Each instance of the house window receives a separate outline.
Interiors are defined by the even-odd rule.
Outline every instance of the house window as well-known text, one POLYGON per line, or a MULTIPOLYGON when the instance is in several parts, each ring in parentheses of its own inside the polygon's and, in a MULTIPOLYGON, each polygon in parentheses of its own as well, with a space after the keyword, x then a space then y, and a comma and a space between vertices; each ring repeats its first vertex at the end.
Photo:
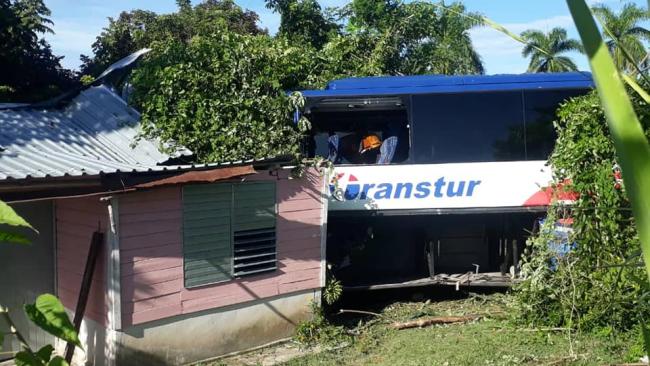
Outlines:
POLYGON ((275 270, 277 266, 276 249, 276 199, 274 182, 254 182, 252 183, 225 183, 201 185, 191 185, 183 187, 183 246, 185 287, 193 287, 230 280, 237 277, 275 270))

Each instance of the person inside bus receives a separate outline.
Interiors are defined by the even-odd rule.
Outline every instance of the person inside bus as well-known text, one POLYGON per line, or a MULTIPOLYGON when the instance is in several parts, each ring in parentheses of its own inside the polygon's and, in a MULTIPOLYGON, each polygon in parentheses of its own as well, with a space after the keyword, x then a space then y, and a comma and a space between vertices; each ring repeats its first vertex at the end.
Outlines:
POLYGON ((380 155, 380 147, 382 146, 382 142, 379 136, 373 133, 364 133, 359 145, 359 153, 361 160, 363 164, 376 164, 380 155))
POLYGON ((369 132, 362 126, 356 125, 353 133, 343 134, 338 134, 333 131, 329 131, 327 140, 328 150, 328 160, 335 164, 391 164, 397 153, 398 143, 399 125, 390 123, 383 126, 381 132, 382 140, 377 133, 369 132))
POLYGON ((360 151, 360 144, 363 136, 357 132, 344 135, 340 135, 331 131, 329 134, 328 143, 329 154, 328 159, 335 164, 345 163, 350 164, 361 164, 363 161, 360 151))
POLYGON ((397 143, 397 136, 389 135, 383 142, 377 134, 361 130, 355 131, 357 132, 341 136, 333 132, 329 132, 328 143, 328 159, 335 164, 339 164, 342 162, 353 164, 390 164, 395 154, 397 143))

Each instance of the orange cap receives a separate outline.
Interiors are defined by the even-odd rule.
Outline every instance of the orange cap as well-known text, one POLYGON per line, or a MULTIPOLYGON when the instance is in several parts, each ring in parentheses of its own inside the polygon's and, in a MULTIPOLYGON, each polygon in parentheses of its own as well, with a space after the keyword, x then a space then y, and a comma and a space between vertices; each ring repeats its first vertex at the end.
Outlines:
POLYGON ((360 149, 361 147, 361 153, 365 152, 369 150, 377 148, 381 146, 381 142, 378 136, 373 134, 369 134, 371 135, 368 135, 362 139, 360 149))

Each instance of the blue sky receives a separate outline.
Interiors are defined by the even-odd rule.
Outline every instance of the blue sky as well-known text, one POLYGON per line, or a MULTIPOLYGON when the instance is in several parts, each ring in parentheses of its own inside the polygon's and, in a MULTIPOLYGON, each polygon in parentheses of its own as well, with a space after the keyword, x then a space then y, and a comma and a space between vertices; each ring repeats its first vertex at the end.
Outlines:
MULTIPOLYGON (((76 68, 80 65, 79 54, 91 55, 91 46, 95 38, 108 23, 107 17, 116 17, 121 10, 146 9, 161 13, 173 12, 176 6, 174 0, 85 0, 81 1, 67 0, 46 0, 45 2, 52 12, 51 18, 54 22, 55 35, 46 35, 56 54, 65 56, 63 63, 67 68, 76 68)), ((463 0, 468 10, 479 12, 518 33, 531 28, 547 31, 557 26, 566 27, 571 37, 578 38, 564 0, 463 0)), ((483 58, 488 74, 525 72, 528 62, 521 57, 521 44, 489 28, 474 28, 471 32, 474 45, 483 58)), ((260 16, 261 27, 267 27, 272 34, 276 31, 279 23, 279 16, 264 8, 264 0, 235 0, 240 6, 257 12, 260 16)), ((615 9, 620 8, 624 2, 620 0, 587 0, 591 3, 603 3, 615 9)), ((344 5, 347 0, 320 0, 322 7, 344 5)), ((588 66, 585 57, 575 53, 574 58, 581 70, 587 70, 588 66)), ((646 0, 634 0, 641 6, 647 5, 646 0)))

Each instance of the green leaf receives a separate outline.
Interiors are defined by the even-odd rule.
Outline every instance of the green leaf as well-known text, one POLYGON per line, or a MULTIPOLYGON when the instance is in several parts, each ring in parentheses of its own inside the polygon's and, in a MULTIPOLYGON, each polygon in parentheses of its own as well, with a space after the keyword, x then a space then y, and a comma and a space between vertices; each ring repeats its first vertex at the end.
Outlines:
POLYGON ((29 244, 32 242, 27 237, 21 234, 15 233, 4 232, 0 232, 0 243, 4 243, 25 244, 29 244))
POLYGON ((0 201, 0 224, 4 224, 14 226, 26 227, 34 229, 31 225, 14 211, 9 205, 2 201, 0 201))
POLYGON ((623 73, 621 75, 624 81, 637 92, 637 93, 646 103, 650 103, 650 95, 646 91, 642 89, 634 79, 627 75, 623 73))
POLYGON ((650 146, 624 87, 623 83, 587 5, 584 0, 566 0, 581 37, 593 73, 594 79, 607 119, 623 175, 626 192, 630 200, 638 232, 647 273, 650 278, 650 191, 646 188, 650 186, 650 146))
POLYGON ((82 347, 76 331, 59 299, 50 294, 43 294, 37 298, 35 304, 29 304, 25 305, 25 312, 31 321, 40 328, 53 335, 63 340, 74 344, 79 347, 82 347))
POLYGON ((36 356, 42 360, 44 362, 48 362, 50 359, 54 350, 53 346, 51 345, 44 345, 40 350, 36 352, 36 356))
POLYGON ((65 359, 59 356, 55 356, 47 365, 48 366, 69 366, 68 362, 65 361, 65 359))
POLYGON ((17 366, 45 366, 44 362, 41 361, 37 356, 32 353, 28 351, 19 351, 15 356, 14 361, 17 366))

